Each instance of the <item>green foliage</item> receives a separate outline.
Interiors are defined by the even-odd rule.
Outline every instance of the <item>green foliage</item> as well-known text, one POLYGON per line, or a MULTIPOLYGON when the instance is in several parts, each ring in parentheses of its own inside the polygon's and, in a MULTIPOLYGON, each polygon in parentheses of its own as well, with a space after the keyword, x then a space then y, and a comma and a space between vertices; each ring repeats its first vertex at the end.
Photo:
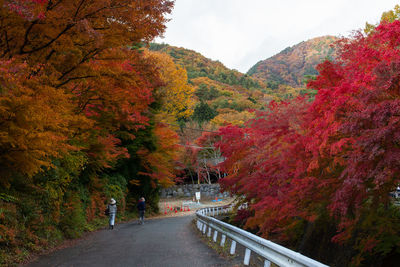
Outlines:
MULTIPOLYGON (((158 213, 159 185, 150 179, 147 176, 139 174, 146 171, 143 165, 142 158, 137 153, 143 148, 144 148, 150 151, 156 151, 157 147, 156 137, 153 132, 154 124, 152 121, 149 126, 140 130, 135 134, 136 138, 134 140, 128 139, 123 141, 123 145, 127 147, 130 157, 119 161, 116 167, 111 171, 109 173, 108 177, 110 186, 110 190, 114 190, 126 188, 128 189, 128 193, 126 197, 126 204, 128 211, 132 212, 136 211, 136 206, 137 202, 140 197, 145 197, 147 206, 148 209, 158 213)), ((116 192, 117 195, 124 192, 119 193, 116 192)))
POLYGON ((202 101, 212 100, 220 96, 221 94, 222 93, 218 90, 213 86, 212 85, 209 89, 206 84, 200 84, 198 89, 196 90, 195 95, 202 101))
MULTIPOLYGON (((149 49, 155 51, 161 51, 169 47, 171 45, 164 43, 155 43, 153 42, 149 44, 149 49)), ((169 54, 171 54, 170 52, 169 54)))
POLYGON ((217 114, 216 110, 210 107, 207 103, 203 102, 200 102, 195 108, 192 117, 193 120, 199 123, 199 125, 200 125, 205 122, 207 122, 214 118, 217 114))
POLYGON ((220 97, 211 103, 211 108, 215 110, 222 109, 232 109, 241 112, 248 109, 253 109, 258 107, 257 103, 254 99, 250 97, 246 98, 242 97, 230 98, 224 97, 220 97))
POLYGON ((267 87, 274 90, 278 89, 280 84, 281 84, 281 81, 277 80, 279 81, 272 80, 268 80, 267 83, 267 87))
POLYGON ((249 97, 246 99, 250 101, 254 104, 257 104, 257 102, 254 98, 250 97, 249 97))
POLYGON ((255 73, 257 72, 257 68, 262 64, 262 61, 258 61, 257 63, 248 70, 246 74, 251 76, 255 73))
POLYGON ((128 182, 126 178, 122 175, 117 173, 110 174, 105 173, 101 174, 100 179, 104 181, 103 182, 105 185, 104 191, 107 199, 112 198, 113 198, 119 202, 121 202, 117 200, 122 200, 124 197, 124 190, 127 186, 128 182))
POLYGON ((85 228, 86 223, 86 219, 85 214, 83 208, 81 204, 81 200, 77 194, 73 194, 67 197, 67 201, 64 205, 61 211, 62 216, 59 225, 66 238, 76 238, 80 236, 83 232, 85 228))
POLYGON ((15 202, 17 201, 17 197, 16 199, 15 197, 5 193, 0 193, 0 201, 11 202, 15 202))
MULTIPOLYGON (((400 256, 400 251, 399 247, 400 241, 400 230, 398 226, 400 223, 400 212, 399 208, 391 203, 388 206, 380 204, 378 209, 368 209, 368 211, 364 212, 357 229, 357 236, 355 240, 355 247, 360 251, 365 252, 357 255, 353 262, 356 266, 362 263, 367 266, 377 266, 381 264, 381 259, 392 253, 396 253, 400 256)), ((375 204, 371 203, 369 204, 373 205, 375 204)))
POLYGON ((112 197, 116 199, 119 204, 117 216, 127 218, 123 207, 126 201, 130 201, 128 206, 132 211, 136 211, 136 201, 141 196, 145 196, 148 201, 149 210, 157 212, 158 196, 158 189, 153 187, 148 178, 137 174, 142 169, 141 160, 137 153, 143 146, 155 150, 154 137, 151 126, 139 131, 136 140, 126 139, 124 144, 128 147, 132 156, 130 160, 118 162, 117 168, 98 174, 90 167, 83 168, 86 159, 81 152, 72 153, 53 161, 53 168, 44 170, 30 180, 21 175, 16 174, 10 182, 11 190, 0 188, 0 264, 6 264, 16 260, 15 250, 22 259, 30 252, 40 248, 53 246, 65 238, 75 238, 81 236, 84 231, 92 231, 107 224, 107 220, 103 213, 106 202, 112 197), (138 176, 142 180, 139 186, 128 185, 129 180, 138 176), (130 191, 126 197, 128 187, 130 191), (124 168, 130 171, 124 172, 124 168))
POLYGON ((309 66, 309 67, 305 69, 304 74, 304 76, 312 76, 316 77, 314 76, 318 75, 318 71, 316 70, 314 66, 309 66))

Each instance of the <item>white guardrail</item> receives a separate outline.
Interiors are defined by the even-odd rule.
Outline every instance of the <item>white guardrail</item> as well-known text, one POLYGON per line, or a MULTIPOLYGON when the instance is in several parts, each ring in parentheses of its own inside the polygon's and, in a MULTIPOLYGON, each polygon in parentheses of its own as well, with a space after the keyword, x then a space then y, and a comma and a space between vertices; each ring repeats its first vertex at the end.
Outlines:
POLYGON ((232 211, 232 206, 221 206, 219 207, 210 207, 201 209, 196 212, 197 220, 197 227, 203 234, 207 234, 210 239, 213 231, 213 241, 217 242, 219 232, 221 234, 220 241, 220 247, 226 246, 225 245, 227 238, 231 239, 230 254, 235 254, 237 242, 245 247, 244 265, 249 265, 251 253, 252 251, 264 258, 264 267, 270 267, 272 263, 282 267, 291 266, 302 266, 323 267, 327 267, 327 266, 303 255, 279 245, 236 227, 211 217, 212 216, 223 214, 232 211))

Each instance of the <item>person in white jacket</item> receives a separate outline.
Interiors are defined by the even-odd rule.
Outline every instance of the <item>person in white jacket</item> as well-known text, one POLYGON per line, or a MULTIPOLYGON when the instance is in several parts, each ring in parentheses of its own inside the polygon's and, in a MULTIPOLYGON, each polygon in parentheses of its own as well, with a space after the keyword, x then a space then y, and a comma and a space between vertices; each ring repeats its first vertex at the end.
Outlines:
POLYGON ((113 230, 115 222, 115 218, 117 211, 117 207, 115 199, 111 198, 110 202, 107 207, 109 215, 109 229, 113 230))

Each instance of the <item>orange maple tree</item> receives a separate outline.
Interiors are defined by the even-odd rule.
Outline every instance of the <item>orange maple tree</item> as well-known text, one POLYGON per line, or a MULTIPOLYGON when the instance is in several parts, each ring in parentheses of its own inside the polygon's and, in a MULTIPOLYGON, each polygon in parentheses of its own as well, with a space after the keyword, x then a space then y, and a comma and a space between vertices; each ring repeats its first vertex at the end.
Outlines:
POLYGON ((72 96, 45 83, 51 78, 44 70, 38 71, 25 64, 17 63, 12 60, 0 62, 0 160, 2 167, 0 171, 0 183, 6 183, 8 177, 17 171, 30 177, 39 171, 41 166, 51 166, 52 157, 59 157, 61 152, 77 149, 72 145, 67 141, 74 131, 86 129, 91 126, 91 122, 83 116, 76 115, 73 111, 74 106, 70 100, 72 96), (36 75, 30 75, 34 71, 36 75))
POLYGON ((178 159, 180 149, 179 144, 179 139, 178 135, 165 124, 161 123, 157 123, 154 132, 156 136, 157 142, 157 149, 154 151, 150 151, 147 149, 142 149, 139 153, 142 157, 144 161, 146 171, 140 174, 148 176, 152 179, 153 186, 156 187, 156 182, 162 186, 166 187, 174 184, 176 162, 178 159))
MULTIPOLYGON (((153 131, 148 125, 152 122, 155 90, 165 84, 158 71, 157 62, 144 56, 142 45, 164 32, 167 13, 171 12, 173 1, 167 0, 57 0, 0 0, 0 166, 0 261, 0 265, 15 262, 15 258, 22 259, 20 251, 28 251, 40 244, 62 237, 78 237, 86 228, 86 223, 103 216, 102 209, 107 198, 114 197, 120 202, 119 212, 123 214, 128 190, 127 181, 130 177, 115 173, 112 177, 102 170, 115 166, 119 159, 130 156, 126 144, 138 136, 140 130, 153 131), (7 244, 3 246, 5 237, 7 244)), ((168 156, 168 142, 175 133, 156 129, 157 134, 160 138, 160 149, 168 156)), ((152 168, 152 172, 163 173, 160 168, 152 168)), ((139 140, 138 147, 145 146, 139 140)))
MULTIPOLYGON (((147 120, 145 113, 148 106, 152 101, 152 92, 160 82, 155 73, 154 64, 148 60, 145 60, 139 50, 128 46, 135 46, 142 42, 147 42, 163 32, 167 19, 163 16, 170 11, 174 2, 166 0, 134 1, 87 1, 83 0, 61 1, 5 1, 0 1, 0 13, 1 23, 0 46, 5 48, 0 54, 0 59, 7 60, 12 58, 15 64, 24 62, 33 69, 25 75, 31 78, 40 74, 43 78, 41 82, 57 94, 64 95, 68 105, 59 105, 60 116, 76 116, 81 120, 89 122, 81 125, 76 121, 75 127, 69 127, 70 135, 58 133, 65 140, 75 139, 78 146, 85 148, 89 157, 97 161, 96 165, 106 167, 121 156, 126 156, 126 149, 118 147, 119 141, 116 131, 120 129, 133 130, 143 127, 147 120), (94 126, 87 130, 89 124, 94 126)), ((49 146, 55 150, 47 155, 57 156, 58 146, 49 146)), ((46 162, 37 161, 36 171, 46 162)), ((132 131, 128 134, 133 138, 132 131)))

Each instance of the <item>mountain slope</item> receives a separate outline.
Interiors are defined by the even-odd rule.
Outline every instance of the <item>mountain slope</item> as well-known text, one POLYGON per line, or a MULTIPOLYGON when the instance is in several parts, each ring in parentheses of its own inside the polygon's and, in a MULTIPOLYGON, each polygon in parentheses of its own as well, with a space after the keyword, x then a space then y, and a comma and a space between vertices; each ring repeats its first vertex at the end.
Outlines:
POLYGON ((173 60, 177 64, 181 65, 186 69, 189 81, 195 88, 195 99, 196 104, 193 115, 191 119, 201 124, 209 122, 215 126, 222 125, 229 123, 236 124, 242 124, 251 117, 247 109, 261 109, 273 96, 266 94, 267 89, 264 83, 258 79, 242 73, 236 70, 232 70, 224 66, 221 62, 211 60, 192 50, 172 46, 165 44, 160 44, 152 43, 149 48, 150 50, 168 54, 173 60))
POLYGON ((197 78, 202 77, 206 77, 220 84, 225 84, 230 89, 235 88, 236 91, 241 91, 244 93, 248 90, 264 88, 264 84, 255 78, 249 76, 238 71, 227 68, 221 62, 212 60, 205 57, 199 53, 192 50, 177 47, 166 44, 162 44, 152 43, 150 46, 150 50, 157 51, 169 54, 173 58, 174 62, 184 67, 187 72, 189 81, 192 81, 197 78))
POLYGON ((253 77, 268 82, 268 87, 276 87, 280 84, 286 84, 295 87, 304 87, 304 76, 309 75, 314 75, 318 74, 315 68, 315 66, 322 62, 325 58, 334 58, 336 54, 335 48, 331 46, 338 38, 331 36, 324 36, 311 39, 285 49, 276 55, 265 60, 260 61, 251 68, 247 73, 247 74, 253 77))

